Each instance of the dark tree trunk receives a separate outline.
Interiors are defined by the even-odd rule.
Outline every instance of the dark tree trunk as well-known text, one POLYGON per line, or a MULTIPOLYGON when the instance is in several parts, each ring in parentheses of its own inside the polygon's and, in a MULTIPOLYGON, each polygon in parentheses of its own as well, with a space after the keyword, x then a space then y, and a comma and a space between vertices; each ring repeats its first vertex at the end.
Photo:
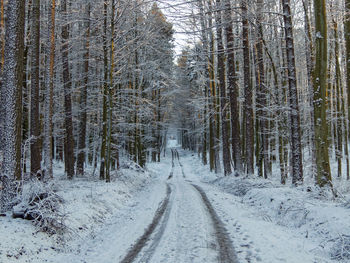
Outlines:
POLYGON ((302 157, 301 142, 300 119, 297 85, 295 62, 294 48, 293 27, 290 6, 290 0, 283 0, 283 9, 285 29, 286 47, 288 69, 289 91, 289 98, 291 110, 291 146, 292 183, 296 185, 302 184, 303 180, 303 172, 302 157))
POLYGON ((81 113, 79 127, 78 153, 77 160, 77 175, 84 175, 84 167, 86 151, 86 138, 87 116, 87 94, 88 90, 89 70, 90 43, 90 5, 88 2, 86 9, 87 20, 86 31, 86 49, 84 57, 84 86, 82 92, 81 90, 80 107, 81 113))
POLYGON ((66 170, 68 179, 72 179, 74 175, 74 142, 73 133, 72 110, 72 102, 71 95, 72 91, 71 82, 71 78, 69 68, 69 55, 68 51, 69 47, 69 27, 67 15, 67 0, 63 0, 61 3, 63 16, 65 21, 62 27, 61 38, 62 36, 62 44, 61 51, 62 55, 63 71, 64 97, 65 121, 65 144, 64 142, 65 152, 64 150, 65 158, 66 170))
POLYGON ((30 116, 30 126, 31 146, 30 150, 31 154, 31 174, 34 176, 38 176, 39 180, 41 177, 41 146, 40 139, 41 133, 39 115, 39 101, 40 79, 39 81, 40 69, 40 0, 34 0, 32 7, 32 37, 31 72, 31 97, 30 101, 31 105, 30 116))

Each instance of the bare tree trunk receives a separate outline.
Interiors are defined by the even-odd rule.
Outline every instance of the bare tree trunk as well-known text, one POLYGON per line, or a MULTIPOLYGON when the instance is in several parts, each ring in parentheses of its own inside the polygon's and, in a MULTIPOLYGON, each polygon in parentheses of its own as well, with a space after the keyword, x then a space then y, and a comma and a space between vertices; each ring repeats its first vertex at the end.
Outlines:
POLYGON ((2 93, 2 102, 4 103, 3 114, 4 126, 6 130, 6 136, 4 136, 4 150, 1 176, 4 178, 21 180, 21 124, 22 120, 21 116, 22 112, 22 89, 23 67, 24 33, 25 1, 19 0, 13 0, 8 3, 7 14, 4 63, 2 93))
POLYGON ((103 94, 103 103, 102 124, 102 137, 101 154, 100 175, 100 180, 105 180, 106 156, 107 132, 107 107, 108 85, 108 64, 107 43, 107 11, 108 3, 106 0, 104 3, 104 25, 103 42, 104 64, 104 73, 103 94))
POLYGON ((81 113, 79 127, 78 151, 77 162, 77 175, 84 175, 84 166, 86 151, 86 139, 87 117, 87 93, 88 89, 89 71, 90 44, 90 12, 91 6, 90 8, 90 3, 87 3, 86 10, 86 17, 87 21, 86 30, 86 42, 85 47, 86 49, 84 57, 84 86, 82 92, 81 90, 80 107, 81 113))
POLYGON ((326 6, 325 0, 314 0, 315 23, 316 41, 316 63, 315 65, 313 82, 314 88, 314 112, 315 134, 316 158, 317 175, 316 182, 319 186, 331 185, 331 175, 328 148, 328 126, 326 112, 327 98, 326 94, 327 90, 327 56, 328 58, 327 49, 327 29, 326 6))
POLYGON ((238 100, 239 94, 239 88, 237 84, 237 77, 235 63, 234 44, 233 25, 232 27, 231 5, 229 0, 224 0, 224 27, 226 35, 227 47, 227 73, 229 96, 230 100, 231 118, 231 125, 232 147, 232 155, 234 162, 234 167, 237 173, 240 174, 243 172, 242 157, 241 140, 240 135, 239 110, 238 100))
POLYGON ((64 97, 65 119, 65 143, 64 145, 65 149, 64 153, 65 157, 66 170, 68 179, 72 179, 74 175, 74 140, 73 133, 72 110, 72 106, 71 95, 72 91, 71 84, 71 78, 69 68, 69 55, 68 51, 69 47, 69 27, 67 13, 67 0, 62 0, 61 4, 62 8, 62 12, 65 19, 61 30, 62 44, 61 51, 62 55, 63 71, 64 97))
POLYGON ((294 185, 298 185, 302 184, 303 180, 303 172, 302 157, 301 142, 300 119, 297 85, 295 63, 294 46, 293 27, 290 6, 290 0, 282 0, 284 18, 285 30, 286 48, 288 69, 289 91, 289 98, 291 110, 291 149, 292 159, 291 157, 292 165, 292 182, 294 185))
POLYGON ((32 40, 31 69, 31 94, 30 105, 30 124, 31 146, 30 150, 31 154, 31 174, 38 177, 40 180, 41 176, 40 168, 41 170, 41 150, 40 139, 41 133, 39 115, 39 98, 40 82, 39 78, 40 72, 40 0, 33 0, 32 11, 32 40))
POLYGON ((244 82, 245 104, 244 102, 245 125, 245 153, 246 171, 248 175, 254 175, 254 127, 253 112, 253 108, 252 87, 250 77, 250 54, 249 31, 249 26, 247 10, 247 0, 242 0, 241 4, 242 6, 242 22, 243 26, 242 31, 243 44, 244 82))
POLYGON ((258 80, 257 101, 259 112, 257 119, 259 123, 260 134, 261 140, 261 146, 259 158, 261 158, 263 162, 263 174, 264 178, 268 178, 271 172, 270 169, 270 161, 268 157, 268 141, 269 137, 268 132, 268 127, 267 114, 265 114, 267 111, 267 94, 268 90, 266 89, 265 80, 265 73, 263 51, 263 29, 262 25, 263 19, 263 0, 257 0, 258 16, 257 14, 258 32, 258 38, 256 46, 257 65, 258 73, 258 80))
POLYGON ((46 82, 45 109, 44 134, 44 176, 51 178, 53 177, 52 164, 52 157, 53 145, 52 140, 53 128, 53 124, 52 120, 53 116, 53 102, 54 80, 55 44, 55 14, 56 2, 55 0, 51 0, 51 7, 49 8, 48 15, 49 20, 48 23, 48 39, 50 43, 47 48, 46 82))
POLYGON ((218 86, 220 93, 221 124, 222 142, 223 160, 224 170, 224 174, 228 175, 232 173, 231 168, 231 161, 230 154, 228 133, 227 114, 227 103, 226 92, 225 73, 224 52, 222 32, 223 27, 222 22, 221 13, 222 5, 220 0, 216 0, 216 13, 215 20, 216 18, 217 38, 217 60, 218 66, 217 64, 218 70, 218 86))

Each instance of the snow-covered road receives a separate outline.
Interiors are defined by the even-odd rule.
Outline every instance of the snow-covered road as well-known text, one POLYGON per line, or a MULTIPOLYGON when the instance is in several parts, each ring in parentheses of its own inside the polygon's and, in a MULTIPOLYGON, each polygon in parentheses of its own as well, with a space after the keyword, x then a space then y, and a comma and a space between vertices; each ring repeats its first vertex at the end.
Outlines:
MULTIPOLYGON (((157 263, 170 263, 263 262, 313 263, 334 262, 320 245, 321 238, 309 238, 304 228, 288 227, 289 222, 277 223, 267 214, 262 214, 259 209, 268 205, 258 206, 252 205, 241 197, 230 193, 224 188, 215 183, 216 175, 208 173, 201 163, 197 156, 189 152, 183 151, 174 147, 160 163, 148 163, 148 170, 152 176, 150 180, 132 196, 128 202, 115 210, 113 215, 96 227, 93 233, 71 243, 67 243, 68 249, 59 251, 53 256, 48 258, 47 262, 83 263, 129 263, 134 262, 157 263)), ((277 197, 271 188, 273 199, 277 197)), ((246 198, 254 198, 253 192, 246 198)), ((275 201, 269 197, 268 204, 275 201)), ((283 193, 279 188, 276 192, 283 193)))
POLYGON ((223 224, 215 212, 203 189, 188 179, 179 158, 175 158, 174 165, 169 162, 157 171, 158 181, 140 194, 130 208, 120 213, 104 228, 99 232, 93 240, 88 241, 81 246, 80 253, 74 256, 70 255, 65 258, 65 262, 121 262, 125 263, 140 262, 192 263, 215 262, 233 263, 238 262, 230 239, 223 224))

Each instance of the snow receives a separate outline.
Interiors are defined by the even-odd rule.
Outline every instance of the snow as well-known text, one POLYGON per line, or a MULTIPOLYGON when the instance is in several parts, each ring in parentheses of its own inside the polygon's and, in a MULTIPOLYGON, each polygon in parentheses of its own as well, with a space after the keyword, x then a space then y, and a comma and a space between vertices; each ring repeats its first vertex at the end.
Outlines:
POLYGON ((57 193, 64 199, 66 234, 49 236, 36 230, 31 222, 20 219, 13 219, 9 216, 0 217, 0 262, 120 262, 144 233, 167 194, 167 184, 171 190, 168 206, 158 225, 136 257, 134 262, 182 262, 217 262, 218 249, 211 219, 207 209, 199 193, 192 185, 197 185, 201 187, 227 231, 236 252, 239 262, 304 262, 349 262, 350 234, 350 216, 349 193, 343 190, 341 198, 331 199, 327 192, 322 192, 315 187, 302 187, 281 186, 277 181, 254 178, 224 177, 208 172, 208 167, 201 165, 199 157, 195 154, 180 150, 176 140, 169 140, 167 146, 178 150, 180 158, 172 168, 171 151, 167 150, 167 156, 161 163, 148 163, 146 171, 125 167, 109 185, 97 180, 78 178, 70 182, 62 178, 64 168, 55 163, 56 186, 60 189, 57 193))

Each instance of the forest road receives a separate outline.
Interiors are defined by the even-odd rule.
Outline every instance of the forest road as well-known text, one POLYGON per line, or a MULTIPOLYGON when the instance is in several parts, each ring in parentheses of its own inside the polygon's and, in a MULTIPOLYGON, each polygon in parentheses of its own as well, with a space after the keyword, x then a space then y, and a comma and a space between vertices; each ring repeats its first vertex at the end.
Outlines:
POLYGON ((184 168, 180 161, 179 153, 176 149, 172 149, 172 168, 170 174, 166 180, 167 184, 167 193, 165 198, 157 210, 151 224, 146 228, 144 233, 130 248, 121 262, 123 263, 140 262, 150 262, 155 263, 159 262, 174 263, 202 263, 207 262, 234 263, 238 262, 233 246, 224 226, 202 188, 186 179, 184 168))

